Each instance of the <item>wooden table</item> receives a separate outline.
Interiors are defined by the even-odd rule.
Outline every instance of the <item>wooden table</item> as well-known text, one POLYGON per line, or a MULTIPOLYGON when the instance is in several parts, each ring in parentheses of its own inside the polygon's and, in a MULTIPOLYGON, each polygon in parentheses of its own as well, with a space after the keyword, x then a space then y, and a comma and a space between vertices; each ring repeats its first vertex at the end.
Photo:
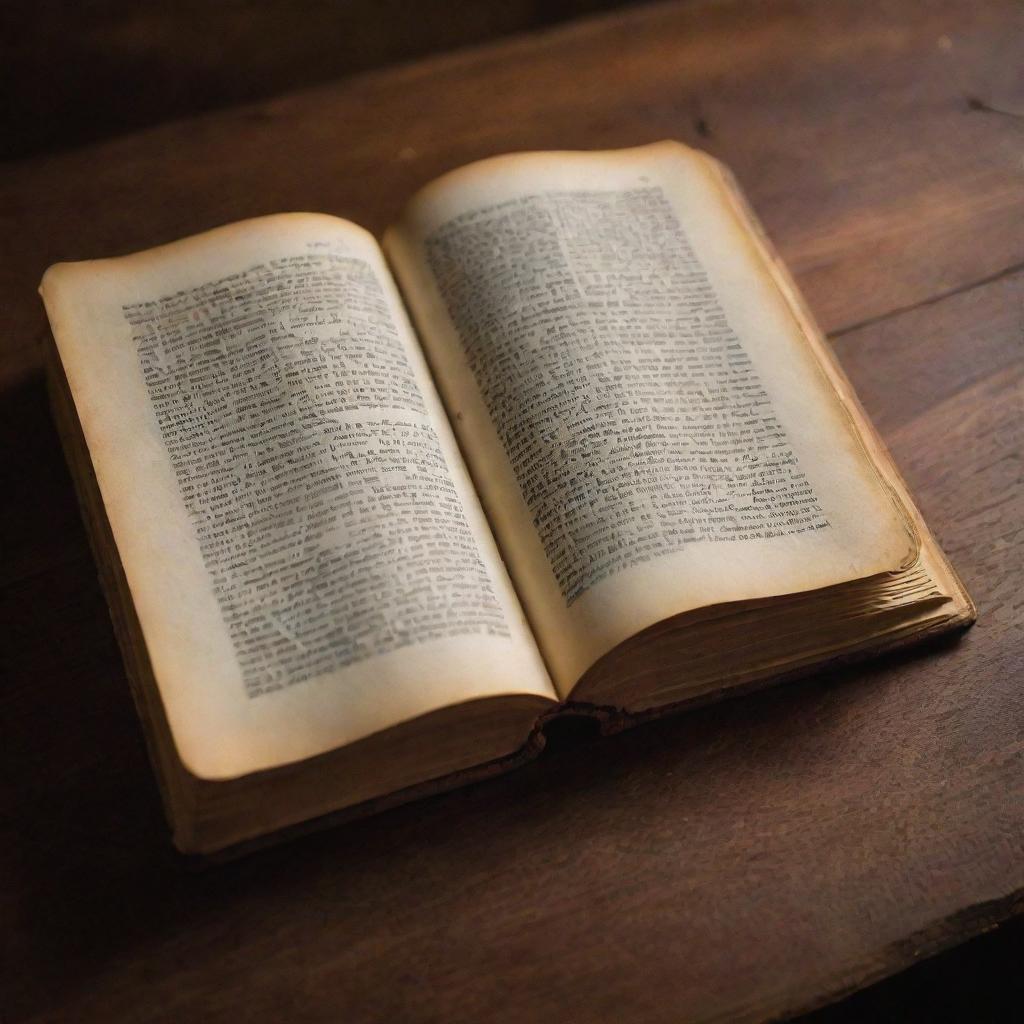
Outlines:
POLYGON ((657 1021, 755 1019, 815 1006, 983 929, 1024 906, 1024 691, 1022 641, 1024 346, 1024 9, 1016 2, 703 2, 637 10, 146 132, 60 157, 6 166, 0 178, 0 594, 3 748, 0 884, 5 945, 0 1014, 5 1021, 657 1021), (730 163, 803 288, 937 534, 981 606, 979 624, 959 642, 837 673, 651 725, 597 744, 569 743, 515 775, 314 836, 202 874, 189 871, 171 851, 112 633, 45 401, 37 346, 47 327, 34 288, 50 261, 123 253, 249 215, 308 208, 350 216, 379 232, 416 186, 448 168, 503 150, 624 146, 665 137, 701 144, 730 163))

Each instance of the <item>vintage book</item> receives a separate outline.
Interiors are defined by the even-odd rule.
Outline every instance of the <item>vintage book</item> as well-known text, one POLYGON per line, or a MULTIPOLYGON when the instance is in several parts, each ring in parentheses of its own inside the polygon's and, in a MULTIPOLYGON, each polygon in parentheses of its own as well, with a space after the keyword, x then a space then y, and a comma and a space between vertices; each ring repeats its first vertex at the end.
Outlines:
POLYGON ((976 614, 788 277, 724 167, 705 154, 667 142, 619 152, 526 154, 490 159, 453 172, 422 189, 380 243, 360 227, 331 216, 299 212, 248 220, 130 256, 52 266, 40 286, 56 341, 50 363, 55 413, 84 510, 175 838, 180 850, 210 854, 306 823, 357 814, 511 768, 539 750, 553 714, 593 714, 609 731, 670 710, 967 625, 976 614))

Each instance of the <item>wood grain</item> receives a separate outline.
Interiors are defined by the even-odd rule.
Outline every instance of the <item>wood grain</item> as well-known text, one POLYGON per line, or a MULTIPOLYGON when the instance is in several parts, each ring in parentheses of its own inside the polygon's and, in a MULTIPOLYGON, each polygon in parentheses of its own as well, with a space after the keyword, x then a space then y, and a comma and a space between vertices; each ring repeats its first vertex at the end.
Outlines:
POLYGON ((649 8, 148 132, 84 151, 6 168, 0 183, 0 591, 3 771, 0 786, 0 915, 6 924, 1 1002, 10 1021, 350 1020, 649 1021, 760 1019, 810 1007, 906 965, 1024 907, 1024 614, 1021 609, 1024 415, 1024 177, 1019 119, 972 108, 968 96, 1009 111, 1024 109, 1018 56, 1023 11, 1017 3, 707 3, 649 8), (37 345, 46 325, 34 288, 50 261, 125 252, 254 213, 305 208, 342 213, 380 230, 419 182, 472 158, 512 149, 628 145, 669 135, 705 145, 732 166, 822 322, 939 539, 981 607, 978 625, 960 642, 827 675, 601 740, 560 743, 522 772, 319 835, 198 875, 171 852, 126 684, 45 401, 37 345))
POLYGON ((410 17, 407 0, 226 0, 211 5, 203 0, 106 0, 102 3, 69 4, 59 0, 11 0, 0 7, 0 82, 5 93, 18 99, 5 110, 5 130, 0 139, 0 160, 56 151, 169 120, 339 78, 358 72, 566 20, 584 13, 622 5, 626 0, 496 0, 454 5, 447 0, 417 0, 415 17, 410 17))

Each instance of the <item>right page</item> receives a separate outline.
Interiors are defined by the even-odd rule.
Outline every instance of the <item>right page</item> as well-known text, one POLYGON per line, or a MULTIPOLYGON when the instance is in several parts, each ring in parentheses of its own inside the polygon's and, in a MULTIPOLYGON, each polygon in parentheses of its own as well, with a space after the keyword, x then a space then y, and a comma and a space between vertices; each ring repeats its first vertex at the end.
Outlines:
POLYGON ((637 632, 677 614, 709 605, 802 592, 895 570, 913 563, 920 543, 907 512, 877 470, 848 410, 807 339, 806 329, 730 196, 721 168, 709 157, 674 142, 615 152, 526 154, 483 161, 440 179, 421 191, 384 240, 470 471, 552 676, 563 697, 598 658, 637 632))

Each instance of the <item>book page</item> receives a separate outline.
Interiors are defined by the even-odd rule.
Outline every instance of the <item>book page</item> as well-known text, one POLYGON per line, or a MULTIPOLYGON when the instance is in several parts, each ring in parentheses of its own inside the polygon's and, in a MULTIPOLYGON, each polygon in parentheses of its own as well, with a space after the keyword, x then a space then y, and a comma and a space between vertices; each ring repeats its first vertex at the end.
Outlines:
POLYGON ((447 705, 502 694, 533 694, 554 699, 553 689, 500 558, 380 250, 368 233, 333 217, 299 214, 255 219, 125 258, 55 266, 45 276, 42 291, 179 754, 193 775, 225 778, 306 758, 447 705))
POLYGON ((730 201, 712 159, 672 142, 615 153, 528 154, 485 161, 453 173, 423 189, 385 241, 473 476, 550 669, 563 697, 592 662, 623 640, 658 621, 701 606, 809 590, 894 569, 913 560, 918 544, 904 512, 879 475, 762 251, 730 201))

